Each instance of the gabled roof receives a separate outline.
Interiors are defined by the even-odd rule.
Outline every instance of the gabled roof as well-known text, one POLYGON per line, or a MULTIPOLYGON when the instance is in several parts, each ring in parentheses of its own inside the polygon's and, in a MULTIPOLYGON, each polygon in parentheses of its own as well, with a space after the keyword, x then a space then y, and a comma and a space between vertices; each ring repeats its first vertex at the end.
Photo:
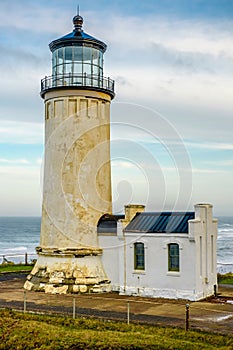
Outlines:
POLYGON ((161 233, 188 233, 188 221, 195 218, 195 212, 151 212, 153 213, 147 212, 142 213, 137 213, 136 215, 126 227, 124 230, 126 232, 161 233))

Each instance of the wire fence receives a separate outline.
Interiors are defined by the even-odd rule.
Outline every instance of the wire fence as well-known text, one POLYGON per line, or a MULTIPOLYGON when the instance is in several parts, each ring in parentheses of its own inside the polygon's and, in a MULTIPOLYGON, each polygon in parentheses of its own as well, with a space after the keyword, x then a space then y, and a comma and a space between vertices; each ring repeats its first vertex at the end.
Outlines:
MULTIPOLYGON (((186 330, 195 329, 228 334, 233 334, 233 298, 231 303, 214 302, 192 302, 188 304, 183 301, 177 301, 145 300, 141 298, 120 296, 115 293, 109 293, 105 295, 69 295, 49 294, 27 291, 22 288, 17 290, 17 295, 14 299, 15 294, 14 291, 5 298, 1 296, 2 288, 0 291, 0 308, 9 308, 25 312, 29 312, 40 313, 50 315, 61 315, 76 318, 81 317, 117 321, 122 321, 128 324, 133 323, 140 323, 153 325, 177 327, 182 328, 186 330)), ((12 283, 10 288, 14 288, 12 283)))
MULTIPOLYGON (((196 306, 195 303, 187 304, 181 304, 151 301, 146 301, 140 300, 113 298, 97 296, 64 296, 43 295, 44 303, 39 305, 39 309, 43 306, 41 311, 46 312, 66 315, 74 318, 79 317, 88 317, 122 321, 128 324, 132 323, 141 323, 154 325, 178 327, 184 328, 187 331, 191 329, 197 329, 213 331, 233 334, 233 305, 227 305, 228 310, 224 305, 216 305, 209 304, 209 307, 196 306)), ((31 310, 35 307, 30 293, 24 291, 24 312, 31 310)))
MULTIPOLYGON (((152 299, 140 297, 133 297, 121 296, 117 293, 97 294, 49 294, 23 290, 23 285, 27 275, 17 278, 1 279, 0 288, 0 308, 9 308, 25 312, 34 312, 38 313, 62 315, 75 318, 77 317, 98 318, 109 320, 117 320, 129 323, 135 322, 165 326, 180 327, 187 330, 191 329, 195 329, 226 333, 233 335, 233 287, 229 297, 217 296, 208 301, 196 302, 189 302, 183 300, 171 301, 160 299, 152 299)), ((2 262, 8 264, 11 259, 20 258, 22 264, 29 265, 38 255, 25 253, 21 254, 0 255, 2 262)))
POLYGON ((37 254, 35 253, 30 253, 24 252, 26 253, 8 254, 0 254, 0 264, 11 264, 9 263, 18 264, 23 264, 27 265, 33 263, 36 258, 37 260, 37 254))

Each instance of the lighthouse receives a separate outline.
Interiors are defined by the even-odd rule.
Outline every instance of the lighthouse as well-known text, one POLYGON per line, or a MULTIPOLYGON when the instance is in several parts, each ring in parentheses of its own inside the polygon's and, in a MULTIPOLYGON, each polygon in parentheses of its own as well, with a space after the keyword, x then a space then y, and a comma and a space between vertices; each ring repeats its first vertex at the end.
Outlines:
POLYGON ((103 76, 103 57, 107 47, 105 43, 89 35, 82 30, 83 18, 78 14, 73 19, 74 28, 72 32, 51 42, 49 46, 52 53, 52 75, 41 80, 41 96, 44 100, 45 110, 45 144, 43 190, 43 197, 40 245, 37 249, 38 259, 24 286, 28 290, 43 291, 47 293, 77 293, 110 291, 111 287, 110 282, 103 268, 101 260, 102 250, 98 243, 97 230, 97 223, 103 214, 112 212, 111 186, 110 149, 110 104, 114 96, 114 81, 103 76))

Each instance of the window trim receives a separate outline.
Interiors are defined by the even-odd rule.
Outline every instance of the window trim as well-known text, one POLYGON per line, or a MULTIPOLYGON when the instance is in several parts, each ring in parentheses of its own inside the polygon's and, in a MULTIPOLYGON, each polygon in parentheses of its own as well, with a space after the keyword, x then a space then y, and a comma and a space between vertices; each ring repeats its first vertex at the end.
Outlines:
POLYGON ((180 271, 180 247, 178 243, 174 243, 172 242, 168 244, 168 272, 171 273, 179 273, 180 271), (171 254, 171 248, 172 246, 177 248, 177 253, 179 254, 171 254))
POLYGON ((142 242, 135 242, 134 245, 134 271, 138 271, 142 272, 145 271, 145 244, 142 242), (139 253, 137 251, 137 246, 138 248, 140 244, 142 251, 143 252, 139 253), (138 262, 138 257, 142 258, 143 262, 143 263, 138 262))

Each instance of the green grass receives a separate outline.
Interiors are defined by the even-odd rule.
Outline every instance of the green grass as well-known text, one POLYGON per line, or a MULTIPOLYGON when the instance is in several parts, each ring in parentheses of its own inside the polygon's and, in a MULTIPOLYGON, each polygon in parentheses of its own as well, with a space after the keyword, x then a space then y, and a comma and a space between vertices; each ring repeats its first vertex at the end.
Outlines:
POLYGON ((166 349, 190 349, 194 350, 207 349, 217 349, 228 350, 233 349, 233 337, 225 335, 212 334, 206 332, 190 331, 186 332, 180 329, 138 325, 134 324, 130 325, 118 322, 100 321, 81 318, 74 320, 67 317, 63 317, 39 315, 17 313, 10 310, 0 310, 0 350, 14 349, 21 350, 33 349, 48 350, 103 349, 119 349, 157 349, 161 350, 166 349))
POLYGON ((1 264, 0 267, 0 274, 2 273, 19 272, 27 271, 31 271, 33 267, 32 265, 16 264, 1 264))
POLYGON ((233 273, 229 273, 225 274, 218 274, 218 283, 221 284, 233 284, 233 273))

